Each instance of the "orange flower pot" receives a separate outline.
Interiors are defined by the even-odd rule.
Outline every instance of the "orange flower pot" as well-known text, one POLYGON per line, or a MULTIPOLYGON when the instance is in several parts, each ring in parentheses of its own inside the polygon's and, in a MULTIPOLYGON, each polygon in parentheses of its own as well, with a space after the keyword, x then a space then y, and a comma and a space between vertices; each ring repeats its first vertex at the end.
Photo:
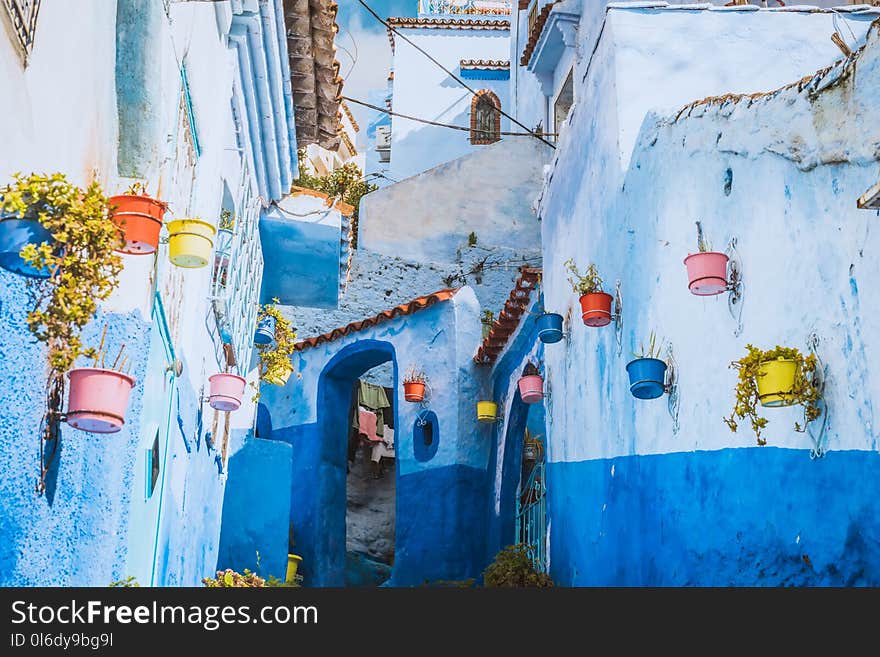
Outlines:
POLYGON ((425 383, 416 381, 412 382, 403 382, 405 400, 409 402, 420 402, 424 400, 425 388, 425 383))
POLYGON ((159 236, 162 225, 163 218, 167 208, 166 204, 150 197, 137 195, 120 195, 110 197, 109 202, 113 207, 111 216, 112 220, 124 230, 125 246, 118 250, 122 253, 137 255, 145 255, 154 253, 159 243, 159 236))
POLYGON ((612 296, 603 292, 591 293, 579 297, 582 309, 582 318, 585 325, 592 327, 600 327, 608 325, 611 321, 612 317, 611 312, 612 296))

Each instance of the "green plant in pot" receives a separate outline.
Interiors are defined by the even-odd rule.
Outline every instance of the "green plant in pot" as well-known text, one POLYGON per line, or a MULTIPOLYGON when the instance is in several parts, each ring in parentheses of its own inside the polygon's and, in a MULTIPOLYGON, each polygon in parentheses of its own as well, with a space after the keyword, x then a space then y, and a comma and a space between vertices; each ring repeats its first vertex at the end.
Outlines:
POLYGON ((485 587, 538 587, 542 588, 555 586, 549 575, 537 571, 534 566, 529 556, 530 548, 522 543, 503 548, 496 556, 494 561, 483 571, 485 587))
POLYGON ((275 339, 274 343, 265 345, 257 345, 260 364, 259 368, 261 381, 274 385, 285 385, 294 368, 291 358, 295 350, 296 333, 291 323, 282 313, 278 307, 279 299, 274 298, 272 303, 261 306, 257 319, 258 324, 267 318, 272 317, 275 321, 274 335, 275 339))
POLYGON ((99 301, 106 300, 117 287, 123 261, 115 251, 123 245, 122 231, 109 217, 110 206, 98 183, 93 181, 85 190, 71 184, 62 173, 32 175, 14 174, 12 183, 0 188, 0 212, 37 218, 51 235, 51 241, 26 245, 20 256, 31 268, 48 271, 48 278, 34 281, 27 321, 29 329, 36 339, 47 346, 49 370, 46 405, 41 439, 42 469, 40 492, 44 487, 44 479, 52 453, 57 448, 58 428, 64 400, 64 375, 80 356, 97 358, 97 350, 85 347, 80 337, 81 331, 93 318, 99 301), (47 458, 42 449, 50 442, 53 447, 47 458))
POLYGON ((578 294, 582 310, 582 320, 586 326, 595 327, 605 326, 611 322, 612 318, 611 308, 613 297, 603 291, 603 281, 595 264, 590 262, 583 275, 572 259, 568 259, 564 264, 569 273, 568 280, 574 292, 578 294))
POLYGON ((736 399, 731 415, 723 419, 734 433, 738 427, 738 420, 748 419, 755 434, 758 445, 767 445, 761 434, 769 421, 758 413, 758 406, 773 407, 800 405, 804 411, 804 424, 795 423, 795 431, 804 432, 808 423, 820 417, 821 390, 817 374, 817 360, 814 354, 805 356, 796 348, 778 346, 769 350, 762 350, 749 343, 745 356, 731 363, 730 367, 738 370, 738 379, 735 391, 736 399))
POLYGON ((483 311, 481 315, 482 333, 482 337, 485 339, 489 334, 493 326, 495 320, 493 311, 488 309, 483 311))

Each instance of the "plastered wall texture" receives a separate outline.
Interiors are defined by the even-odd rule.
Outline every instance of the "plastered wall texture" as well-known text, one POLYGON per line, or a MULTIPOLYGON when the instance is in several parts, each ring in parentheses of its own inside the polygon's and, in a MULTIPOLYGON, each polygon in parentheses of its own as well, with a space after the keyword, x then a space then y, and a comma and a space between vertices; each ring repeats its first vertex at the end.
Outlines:
MULTIPOLYGON (((877 519, 871 510, 880 466, 872 406, 878 390, 872 355, 877 348, 870 252, 878 247, 871 226, 877 213, 856 210, 855 199, 877 180, 880 139, 876 129, 879 38, 875 25, 855 61, 796 83, 840 58, 815 46, 828 36, 827 15, 777 12, 724 13, 611 10, 588 71, 581 70, 577 99, 541 201, 547 307, 568 316, 569 340, 544 349, 550 399, 547 405, 551 575, 564 585, 875 584, 880 580, 877 519), (757 447, 747 425, 733 435, 721 419, 732 407, 736 372, 727 366, 751 343, 767 348, 780 344, 802 348, 813 331, 820 337, 819 355, 828 367, 828 456, 811 461, 809 436, 793 430, 794 409, 766 409, 768 447, 757 447), (688 293, 683 257, 696 250, 695 221, 700 219, 715 248, 722 251, 735 236, 744 274, 743 329, 739 336, 724 297, 698 298, 688 293), (680 378, 680 429, 675 433, 665 399, 641 402, 630 395, 624 366, 652 330, 672 344, 680 378), (562 268, 570 256, 582 266, 594 261, 611 285, 620 278, 623 303, 622 350, 618 356, 613 328, 585 328, 562 268), (769 69, 774 76, 792 66, 785 90, 752 97, 730 96, 681 108, 684 93, 693 101, 720 91, 752 92, 738 67, 730 66, 737 39, 753 47, 786 48, 785 63, 769 69), (722 26, 729 46, 718 60, 700 59, 705 74, 678 75, 671 66, 722 26), (662 45, 651 41, 673 27, 700 36, 662 45)), ((857 35, 870 24, 863 18, 851 21, 857 35)))

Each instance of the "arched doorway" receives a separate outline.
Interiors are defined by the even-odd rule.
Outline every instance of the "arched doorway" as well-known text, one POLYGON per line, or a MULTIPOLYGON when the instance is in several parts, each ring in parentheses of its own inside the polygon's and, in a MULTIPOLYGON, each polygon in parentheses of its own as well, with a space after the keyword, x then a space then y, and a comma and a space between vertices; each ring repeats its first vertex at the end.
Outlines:
MULTIPOLYGON (((311 564, 309 581, 312 586, 344 586, 346 582, 346 512, 348 504, 347 490, 349 443, 351 432, 351 416, 352 396, 358 381, 366 372, 390 362, 390 389, 395 392, 398 387, 398 367, 393 345, 388 342, 373 340, 360 340, 343 348, 325 367, 319 378, 317 390, 317 427, 318 443, 311 455, 312 481, 318 488, 317 493, 298 498, 311 500, 311 508, 295 513, 312 544, 300 547, 305 564, 311 564)), ((394 422, 397 414, 396 392, 391 403, 394 422)), ((384 476, 397 477, 395 461, 394 469, 384 476)), ((298 495, 293 495, 292 504, 297 505, 298 495)))
POLYGON ((526 404, 517 388, 504 428, 505 433, 499 505, 499 532, 500 544, 496 546, 496 550, 508 545, 522 543, 529 547, 532 560, 538 571, 547 572, 547 544, 546 488, 544 461, 546 450, 546 424, 544 403, 526 404))

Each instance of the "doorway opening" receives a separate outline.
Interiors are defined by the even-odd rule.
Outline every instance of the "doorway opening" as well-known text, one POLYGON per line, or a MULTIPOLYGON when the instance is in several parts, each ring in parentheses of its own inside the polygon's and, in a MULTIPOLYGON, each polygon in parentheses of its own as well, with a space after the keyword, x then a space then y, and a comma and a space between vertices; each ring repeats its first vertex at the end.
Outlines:
POLYGON ((390 361, 369 370, 353 381, 349 409, 347 462, 346 471, 346 557, 345 582, 347 586, 378 586, 390 580, 394 557, 396 482, 395 433, 395 402, 394 371, 390 361))

